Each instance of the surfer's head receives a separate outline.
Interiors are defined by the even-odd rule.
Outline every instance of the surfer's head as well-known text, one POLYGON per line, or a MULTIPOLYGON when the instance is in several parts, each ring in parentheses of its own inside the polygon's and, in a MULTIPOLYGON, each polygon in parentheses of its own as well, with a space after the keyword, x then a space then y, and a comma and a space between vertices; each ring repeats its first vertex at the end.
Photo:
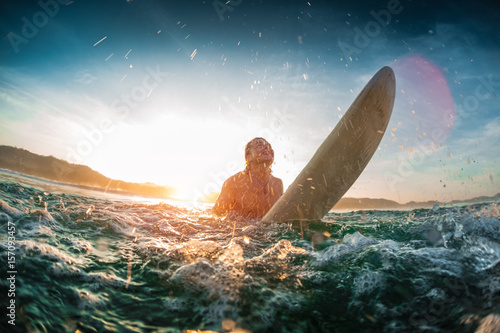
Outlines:
POLYGON ((247 143, 245 150, 245 157, 247 168, 248 170, 250 162, 265 163, 269 168, 273 162, 274 158, 274 152, 271 146, 265 139, 260 137, 256 137, 247 143))

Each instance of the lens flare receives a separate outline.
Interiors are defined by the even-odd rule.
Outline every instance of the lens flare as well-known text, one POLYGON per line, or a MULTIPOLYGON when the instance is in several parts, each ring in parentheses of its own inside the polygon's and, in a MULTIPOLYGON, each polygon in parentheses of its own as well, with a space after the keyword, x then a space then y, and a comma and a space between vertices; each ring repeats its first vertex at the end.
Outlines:
POLYGON ((406 132, 408 136, 407 140, 413 141, 412 138, 422 139, 426 137, 437 144, 442 144, 449 136, 453 126, 455 117, 455 108, 448 84, 441 68, 440 68, 430 60, 420 55, 413 55, 398 60, 392 65, 397 79, 397 93, 399 98, 397 98, 395 108, 411 118, 411 121, 402 122, 401 126, 406 132))

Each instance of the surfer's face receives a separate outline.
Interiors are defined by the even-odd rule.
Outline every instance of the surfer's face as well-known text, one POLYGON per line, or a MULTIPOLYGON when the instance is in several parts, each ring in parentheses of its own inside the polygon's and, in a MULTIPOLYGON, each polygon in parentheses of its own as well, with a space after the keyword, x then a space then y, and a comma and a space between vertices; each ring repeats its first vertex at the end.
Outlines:
POLYGON ((266 141, 262 139, 257 139, 252 142, 250 149, 250 153, 248 157, 249 159, 254 160, 258 162, 263 162, 272 163, 274 159, 274 152, 270 144, 266 141))

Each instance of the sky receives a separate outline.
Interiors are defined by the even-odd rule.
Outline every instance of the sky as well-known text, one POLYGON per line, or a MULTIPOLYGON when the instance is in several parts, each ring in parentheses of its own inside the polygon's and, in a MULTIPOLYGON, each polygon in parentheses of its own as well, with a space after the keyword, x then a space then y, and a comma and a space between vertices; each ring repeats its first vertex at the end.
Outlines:
POLYGON ((195 200, 218 190, 226 178, 244 168, 243 146, 253 137, 265 137, 275 149, 274 175, 283 179, 285 188, 290 185, 372 76, 382 67, 391 65, 396 75, 396 98, 390 123, 379 147, 371 161, 346 196, 390 199, 400 202, 436 200, 445 202, 481 196, 491 196, 500 192, 500 61, 500 6, 493 1, 254 1, 250 0, 208 1, 111 0, 107 1, 0 1, 0 143, 86 165, 111 178, 135 182, 149 182, 177 188, 179 197, 195 200))

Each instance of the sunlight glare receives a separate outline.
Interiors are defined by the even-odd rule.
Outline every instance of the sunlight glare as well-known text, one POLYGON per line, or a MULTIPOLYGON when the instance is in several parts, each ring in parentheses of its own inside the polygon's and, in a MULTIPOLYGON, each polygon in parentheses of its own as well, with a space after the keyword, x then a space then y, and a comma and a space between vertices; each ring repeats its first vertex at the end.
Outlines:
POLYGON ((89 160, 85 162, 96 170, 100 170, 105 176, 130 182, 146 183, 151 182, 172 189, 176 199, 194 202, 201 200, 200 193, 207 194, 219 191, 224 180, 221 176, 214 180, 214 174, 219 175, 229 161, 243 158, 243 151, 237 156, 233 146, 236 140, 227 138, 237 138, 241 135, 235 127, 230 125, 223 119, 215 119, 211 120, 191 118, 175 115, 171 113, 158 116, 139 125, 120 124, 109 137, 98 146, 93 154, 89 155, 89 160), (207 188, 211 191, 205 193, 207 188))

